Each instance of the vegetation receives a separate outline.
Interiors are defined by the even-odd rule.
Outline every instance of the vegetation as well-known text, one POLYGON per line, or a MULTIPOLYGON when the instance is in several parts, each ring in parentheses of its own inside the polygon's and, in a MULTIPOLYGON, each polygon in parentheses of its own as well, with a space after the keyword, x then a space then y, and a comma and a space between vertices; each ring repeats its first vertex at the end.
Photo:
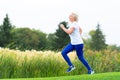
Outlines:
POLYGON ((13 27, 12 26, 10 22, 7 14, 6 13, 6 17, 4 19, 3 23, 0 27, 0 46, 3 47, 7 46, 11 41, 12 40, 12 36, 11 31, 13 27))
POLYGON ((55 33, 51 34, 53 33, 47 35, 47 34, 42 32, 42 31, 26 28, 17 28, 12 26, 8 17, 8 15, 5 16, 7 17, 5 17, 2 25, 0 25, 0 47, 7 48, 5 47, 12 49, 25 50, 29 50, 33 49, 38 50, 61 50, 69 41, 69 36, 62 30, 59 27, 61 23, 65 25, 66 28, 67 26, 67 22, 64 21, 59 24, 58 27, 58 28, 55 33), (60 44, 58 46, 58 43, 62 43, 60 44), (63 42, 64 40, 64 44, 63 42))
MULTIPOLYGON (((68 67, 61 55, 61 52, 59 52, 68 42, 69 44, 69 37, 64 31, 59 28, 59 26, 61 23, 65 25, 66 29, 67 27, 67 22, 64 21, 59 24, 57 29, 55 33, 47 34, 37 30, 26 28, 16 28, 12 26, 9 20, 8 16, 7 14, 5 18, 2 25, 0 25, 0 78, 30 78, 30 80, 33 80, 34 77, 39 80, 55 80, 59 78, 59 79, 64 80, 76 80, 80 79, 99 80, 119 80, 119 77, 120 73, 114 73, 98 74, 90 76, 85 75, 81 76, 71 76, 73 75, 77 75, 86 74, 87 72, 86 68, 79 61, 77 57, 75 52, 71 52, 69 55, 72 61, 76 67, 76 69, 70 73, 65 72, 67 67, 68 67), (51 78, 40 78, 38 77, 52 77, 51 78), (55 76, 67 76, 65 77, 57 77, 55 76), (113 75, 114 76, 116 77, 114 79, 113 75), (52 78, 53 77, 55 77, 56 78, 52 78)), ((84 39, 85 44, 85 48, 84 50, 85 56, 91 66, 95 71, 95 73, 114 72, 118 72, 120 69, 120 47, 115 45, 107 45, 105 42, 105 37, 102 32, 98 23, 97 29, 90 32, 90 38, 86 39, 84 39)))
POLYGON ((91 31, 90 33, 91 39, 89 46, 90 44, 90 49, 99 51, 105 49, 106 49, 107 45, 105 42, 105 37, 102 32, 100 28, 100 25, 98 23, 97 28, 95 31, 91 31))
POLYGON ((13 36, 13 40, 12 40, 11 44, 8 45, 8 47, 10 47, 12 49, 27 50, 35 49, 36 50, 41 50, 45 48, 46 44, 46 34, 42 32, 36 30, 32 30, 28 28, 15 28, 17 29, 13 29, 12 32, 11 32, 13 36))
POLYGON ((48 39, 50 43, 49 42, 50 45, 48 46, 52 46, 51 49, 52 50, 60 50, 69 43, 70 40, 69 39, 68 33, 67 35, 60 27, 60 24, 63 24, 67 29, 68 27, 67 28, 68 23, 65 21, 62 22, 60 22, 58 26, 58 28, 55 33, 48 35, 48 39))
MULTIPOLYGON (((75 52, 73 52, 70 54, 69 55, 72 61, 76 67, 76 69, 70 73, 67 73, 65 72, 68 67, 66 63, 62 57, 61 54, 61 52, 45 51, 38 51, 34 50, 28 51, 10 50, 6 48, 6 49, 1 48, 0 51, 0 74, 0 78, 24 78, 41 77, 48 77, 63 76, 78 75, 82 74, 86 74, 87 72, 86 68, 80 63, 77 57, 75 52)), ((95 73, 112 72, 118 72, 120 69, 120 53, 119 53, 116 51, 105 50, 101 51, 94 51, 96 52, 89 50, 85 50, 85 56, 89 63, 95 71, 95 73)))
POLYGON ((112 72, 108 73, 103 73, 91 75, 80 75, 68 76, 54 77, 40 78, 22 78, 8 79, 0 79, 1 80, 120 80, 120 73, 118 72, 112 72))
MULTIPOLYGON (((58 27, 55 33, 53 33, 47 34, 39 30, 37 30, 26 28, 17 28, 12 26, 9 19, 8 15, 7 14, 3 21, 3 23, 4 24, 0 25, 0 47, 14 49, 20 50, 22 51, 35 49, 33 50, 49 50, 58 51, 62 50, 63 47, 67 45, 70 41, 68 34, 67 34, 62 30, 61 29, 59 26, 61 25, 59 24, 64 24, 65 27, 68 28, 68 23, 65 21, 59 23, 58 26, 58 27)), ((100 27, 99 23, 96 30, 91 30, 89 34, 90 34, 90 38, 84 39, 85 45, 85 49, 90 49, 95 51, 96 50, 98 51, 108 48, 115 50, 120 51, 120 46, 112 45, 107 45, 105 42, 105 37, 102 32, 100 28, 100 27)))

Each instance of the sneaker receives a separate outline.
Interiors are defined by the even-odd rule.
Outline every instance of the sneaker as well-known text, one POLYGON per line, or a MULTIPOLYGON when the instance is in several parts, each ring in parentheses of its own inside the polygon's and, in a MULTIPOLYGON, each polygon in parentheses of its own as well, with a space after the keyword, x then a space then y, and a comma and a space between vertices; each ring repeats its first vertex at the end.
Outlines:
POLYGON ((75 66, 70 66, 67 70, 66 72, 70 72, 75 69, 75 66))
POLYGON ((89 69, 88 74, 94 74, 95 73, 94 70, 90 70, 89 69))

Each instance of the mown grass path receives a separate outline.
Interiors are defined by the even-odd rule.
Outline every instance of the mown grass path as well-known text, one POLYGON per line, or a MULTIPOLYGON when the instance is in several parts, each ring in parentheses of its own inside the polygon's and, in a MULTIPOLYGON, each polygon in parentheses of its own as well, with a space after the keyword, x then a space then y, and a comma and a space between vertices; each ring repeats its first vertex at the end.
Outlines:
POLYGON ((25 78, 11 79, 0 79, 1 80, 120 80, 120 72, 111 72, 107 73, 101 73, 90 75, 85 75, 87 74, 83 75, 78 75, 68 76, 54 77, 40 78, 25 78))

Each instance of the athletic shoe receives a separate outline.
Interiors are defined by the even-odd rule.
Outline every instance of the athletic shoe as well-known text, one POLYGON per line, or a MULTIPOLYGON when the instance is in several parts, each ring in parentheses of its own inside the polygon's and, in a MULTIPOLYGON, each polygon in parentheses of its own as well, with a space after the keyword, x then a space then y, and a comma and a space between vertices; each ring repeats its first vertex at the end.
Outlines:
POLYGON ((94 74, 95 73, 94 70, 90 70, 89 69, 88 74, 94 74))
POLYGON ((75 66, 70 66, 66 71, 66 72, 70 72, 75 69, 75 66))

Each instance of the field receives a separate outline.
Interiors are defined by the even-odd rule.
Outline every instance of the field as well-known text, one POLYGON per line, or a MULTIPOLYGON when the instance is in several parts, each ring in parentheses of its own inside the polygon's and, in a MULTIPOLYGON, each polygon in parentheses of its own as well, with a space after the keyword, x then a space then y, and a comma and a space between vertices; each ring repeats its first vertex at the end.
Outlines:
POLYGON ((90 75, 81 75, 67 76, 55 77, 41 78, 26 78, 12 79, 0 79, 1 80, 120 80, 120 72, 111 72, 109 73, 102 73, 90 75))
MULTIPOLYGON (((65 72, 68 67, 66 63, 62 57, 61 54, 61 52, 47 51, 35 51, 37 50, 26 51, 12 50, 5 48, 7 49, 0 48, 0 77, 1 79, 8 78, 39 78, 48 77, 68 78, 71 76, 76 78, 82 77, 80 76, 87 73, 87 72, 86 68, 83 65, 78 59, 75 52, 71 52, 69 55, 73 63, 76 67, 76 69, 70 73, 67 73, 65 72), (72 76, 74 75, 79 75, 77 76, 72 76), (64 76, 65 77, 60 77, 60 76, 64 76)), ((97 51, 85 50, 85 57, 91 66, 95 71, 96 73, 95 75, 102 75, 97 73, 116 72, 119 72, 120 70, 120 53, 116 51, 112 51, 108 50, 100 51, 99 52, 97 51)), ((51 78, 48 78, 48 79, 49 80, 51 78)), ((117 75, 117 73, 114 74, 117 75)), ((113 75, 111 74, 110 74, 111 76, 113 75)), ((51 79, 54 80, 54 78, 51 79)), ((66 79, 65 79, 63 80, 68 80, 66 79)), ((73 79, 71 80, 76 80, 74 79, 73 79)), ((94 76, 93 74, 92 76, 94 76)), ((86 76, 85 78, 87 78, 86 76)), ((104 77, 104 74, 103 75, 104 77)))

